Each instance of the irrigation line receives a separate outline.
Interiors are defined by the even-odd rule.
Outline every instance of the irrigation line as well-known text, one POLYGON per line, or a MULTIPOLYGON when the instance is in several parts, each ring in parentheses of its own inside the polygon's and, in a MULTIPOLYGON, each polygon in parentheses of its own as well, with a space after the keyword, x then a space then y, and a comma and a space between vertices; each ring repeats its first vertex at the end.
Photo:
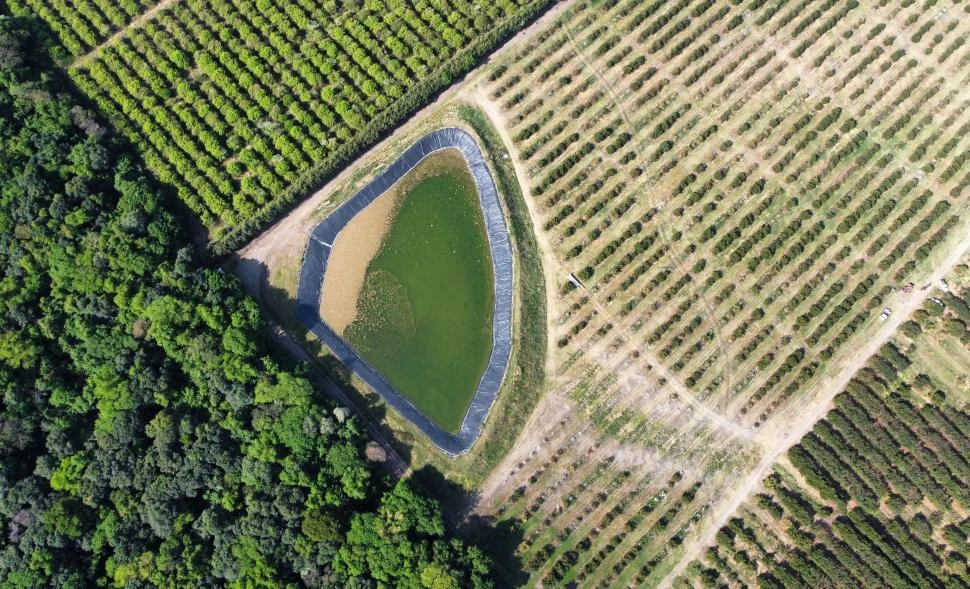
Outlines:
MULTIPOLYGON (((785 61, 798 65, 798 72, 812 72, 816 68, 807 66, 804 56, 792 56, 789 51, 770 36, 762 34, 755 26, 747 26, 741 31, 745 36, 749 36, 772 50, 785 61)), ((817 94, 820 89, 825 96, 837 96, 834 80, 819 78, 814 72, 807 84, 810 95, 817 94)), ((784 408, 770 416, 773 420, 790 415, 801 408, 797 401, 806 399, 814 394, 810 387, 804 387, 804 392, 792 398, 784 408)), ((829 363, 821 372, 812 379, 817 383, 830 376, 833 363, 829 363)), ((859 114, 852 107, 851 103, 840 99, 838 106, 850 112, 850 116, 859 114)), ((833 76, 844 70, 847 65, 847 61, 843 60, 838 68, 833 68, 833 76)), ((957 214, 962 215, 970 209, 970 204, 963 202, 957 214)), ((870 319, 862 329, 858 330, 857 334, 863 333, 875 320, 870 319)), ((805 192, 803 181, 799 180, 793 187, 805 192)), ((801 333, 790 330, 792 334, 797 336, 806 344, 801 333)), ((884 124, 877 120, 873 130, 877 129, 884 124)), ((904 164, 899 167, 910 172, 910 167, 904 164)), ((888 91, 884 97, 890 96, 888 91)))
MULTIPOLYGON (((631 121, 623 100, 617 94, 613 85, 609 83, 596 66, 592 64, 579 47, 570 31, 566 30, 567 35, 573 48, 583 61, 585 66, 593 71, 594 75, 610 95, 620 114, 631 130, 636 130, 636 124, 631 121)), ((713 329, 718 340, 718 346, 723 360, 727 362, 727 356, 724 351, 725 347, 721 333, 720 326, 716 320, 714 310, 704 293, 699 293, 698 297, 704 306, 708 320, 713 324, 713 329)), ((682 270, 686 262, 676 254, 666 230, 666 225, 660 223, 659 233, 667 249, 669 257, 673 259, 678 270, 682 270)), ((637 183, 637 191, 641 193, 653 194, 648 190, 656 185, 656 180, 649 180, 644 183, 637 183)), ((646 142, 641 140, 635 143, 634 148, 638 156, 642 158, 641 146, 646 142)), ((727 375, 725 386, 730 386, 730 374, 722 368, 722 373, 727 375)), ((649 197, 653 204, 653 208, 662 209, 662 205, 657 205, 656 200, 649 197)), ((708 121, 712 119, 707 115, 708 121)), ((707 114, 702 112, 702 117, 707 114)))
MULTIPOLYGON (((637 126, 631 121, 623 100, 601 72, 585 55, 568 27, 564 27, 564 32, 573 48, 574 52, 584 63, 587 69, 591 70, 602 86, 609 94, 621 115, 633 131, 637 126)), ((715 318, 715 310, 703 292, 697 294, 704 306, 708 319, 713 325, 721 357, 723 383, 721 388, 722 396, 731 385, 730 372, 724 367, 730 365, 730 361, 725 352, 727 347, 724 343, 723 334, 719 323, 715 318)), ((759 47, 766 46, 787 61, 804 64, 804 58, 795 58, 773 40, 758 33, 751 26, 740 30, 740 36, 744 38, 751 37, 756 39, 759 47)), ((670 256, 676 263, 676 268, 682 270, 685 263, 684 259, 677 256, 672 247, 664 226, 661 225, 659 233, 666 245, 670 256)), ((805 101, 796 101, 787 107, 786 112, 804 112, 807 108, 805 101)), ((743 142, 738 141, 739 154, 751 163, 754 154, 743 146, 743 142)), ((710 123, 721 126, 706 109, 702 109, 696 113, 710 123)), ((640 192, 655 185, 657 180, 652 180, 638 184, 637 188, 640 192)), ((635 151, 642 157, 641 148, 647 141, 639 141, 634 144, 635 151)), ((602 314, 609 316, 604 307, 594 300, 594 304, 602 314)), ((784 325, 772 321, 772 326, 781 331, 787 331, 784 325)), ((755 79, 744 86, 749 87, 756 83, 755 79)), ((760 163, 756 158, 753 164, 760 168, 760 163)), ((802 188, 802 181, 793 188, 802 188)), ((603 158, 613 160, 609 155, 603 158)), ((816 82, 815 86, 823 85, 816 82)), ((792 334, 799 337, 801 334, 792 334)))
MULTIPOLYGON (((633 130, 637 126, 632 123, 623 101, 618 95, 615 89, 583 53, 569 28, 563 29, 578 56, 582 59, 587 69, 591 70, 610 95, 621 116, 633 130)), ((740 31, 741 37, 750 37, 756 39, 759 47, 765 46, 786 61, 804 66, 804 58, 792 56, 774 40, 762 35, 754 28, 749 26, 740 31)), ((722 376, 726 377, 721 388, 722 396, 731 385, 730 372, 723 367, 730 362, 724 351, 726 348, 719 322, 712 320, 722 358, 722 376)), ((677 264, 677 268, 682 270, 684 261, 675 254, 662 224, 659 233, 667 245, 669 254, 677 264)), ((815 95, 820 86, 834 94, 832 85, 820 83, 816 76, 809 76, 813 79, 809 83, 810 96, 815 95)), ((795 101, 786 109, 786 113, 803 112, 808 109, 806 101, 795 101)), ((704 293, 697 293, 705 307, 709 320, 714 316, 714 310, 704 293)), ((721 126, 706 109, 702 109, 696 113, 710 123, 721 126)), ((743 147, 743 141, 738 152, 746 159, 753 157, 751 151, 743 147)), ((638 185, 640 191, 655 185, 655 181, 649 181, 638 185)), ((642 158, 640 150, 645 141, 635 143, 635 149, 642 158)), ((785 325, 772 321, 773 328, 784 330, 785 325)), ((793 188, 805 190, 800 180, 793 188)), ((761 167, 759 162, 755 160, 754 164, 761 167)), ((746 85, 753 85, 754 81, 746 85)))
POLYGON ((106 48, 115 44, 122 38, 126 37, 130 32, 137 29, 153 19, 157 14, 170 8, 182 0, 161 0, 160 2, 135 17, 103 41, 90 49, 88 52, 74 59, 68 66, 70 69, 81 68, 86 66, 88 62, 97 57, 100 52, 106 48))
MULTIPOLYGON (((580 57, 587 69, 591 70, 602 86, 609 94, 621 116, 632 130, 636 130, 636 124, 632 122, 625 106, 624 101, 595 65, 586 57, 568 28, 563 29, 569 40, 575 54, 580 57)), ((725 351, 727 347, 724 342, 723 334, 713 306, 702 291, 696 295, 701 301, 709 322, 713 328, 721 358, 722 394, 732 386, 731 373, 727 368, 730 364, 730 359, 725 351)), ((748 429, 721 415, 687 392, 688 402, 718 417, 715 421, 728 423, 731 430, 739 428, 746 432, 748 429)), ((674 260, 676 269, 683 270, 686 261, 675 253, 672 243, 666 233, 665 226, 661 225, 658 232, 665 243, 669 256, 674 260)), ((639 193, 656 185, 656 179, 646 182, 635 182, 639 193)), ((634 145, 635 150, 642 159, 641 148, 647 141, 639 140, 634 145)), ((705 110, 698 114, 713 124, 718 124, 705 110)), ((606 316, 612 315, 594 300, 594 304, 606 316)), ((623 330, 628 330, 628 326, 624 326, 622 322, 618 322, 623 330)), ((750 157, 748 150, 742 150, 745 156, 750 157)), ((654 202, 654 208, 658 209, 663 208, 654 202)), ((612 156, 607 155, 603 158, 613 160, 612 156)), ((673 380, 678 378, 671 372, 673 380)), ((743 437, 750 439, 750 435, 743 435, 743 437)), ((654 364, 663 365, 659 360, 654 364)), ((597 150, 603 155, 598 145, 597 150)))
MULTIPOLYGON (((801 405, 794 402, 805 399, 817 393, 809 387, 805 387, 805 392, 793 398, 787 406, 771 417, 782 417, 790 415, 797 409, 802 410, 801 405)), ((870 317, 855 333, 852 337, 858 339, 865 335, 866 330, 878 320, 870 317)), ((963 218, 970 216, 970 202, 964 201, 953 214, 963 218)), ((829 362, 823 371, 814 378, 814 382, 817 383, 830 376, 835 362, 829 362)), ((970 249, 970 245, 963 248, 959 258, 965 257, 970 249)), ((936 278, 944 278, 945 274, 939 277, 933 276, 938 268, 934 268, 930 273, 930 277, 934 282, 936 278)), ((934 291, 931 289, 922 296, 924 303, 934 291)), ((970 226, 964 225, 963 230, 965 234, 970 233, 970 226)), ((889 341, 895 333, 895 328, 885 341, 889 341)), ((940 224, 945 223, 945 219, 941 219, 940 224)), ((953 271, 951 266, 947 271, 953 271)), ((878 351, 870 356, 871 357, 878 353, 878 351)), ((959 243, 953 247, 959 247, 959 243)))
MULTIPOLYGON (((784 60, 802 67, 798 68, 798 72, 810 72, 813 68, 808 68, 804 57, 791 55, 786 48, 782 46, 774 39, 761 33, 756 27, 749 26, 742 29, 742 34, 755 39, 759 44, 767 47, 772 50, 784 60)), ((825 95, 837 95, 834 80, 821 79, 816 75, 805 76, 810 79, 807 84, 810 98, 818 95, 819 90, 824 91, 825 95)), ((796 402, 814 394, 811 390, 807 390, 791 400, 785 408, 770 417, 774 418, 786 416, 799 409, 796 402)), ((802 112, 809 110, 805 101, 800 101, 792 104, 788 110, 802 112)), ((831 364, 815 377, 815 382, 819 382, 830 374, 832 369, 831 364)), ((791 186, 804 192, 804 181, 799 181, 791 186)), ((839 106, 851 111, 851 104, 844 101, 839 101, 839 106)), ((797 337, 807 344, 800 332, 789 330, 793 336, 797 337)), ((961 214, 969 209, 968 204, 964 203, 960 208, 961 214)), ((840 68, 834 71, 833 75, 844 69, 847 64, 843 61, 840 68)), ((909 166, 901 165, 903 169, 910 171, 909 166)), ((876 127, 883 126, 877 120, 876 127)), ((748 150, 744 149, 743 153, 748 156, 748 150)), ((701 116, 707 116, 706 112, 701 112, 701 116)), ((779 324, 771 323, 778 329, 779 324)), ((870 320, 867 325, 871 325, 874 320, 870 320)), ((782 328, 788 325, 782 324, 782 328)))
MULTIPOLYGON (((808 101, 802 100, 794 103, 786 110, 791 111, 805 111, 808 107, 808 101), (802 106, 801 110, 798 106, 802 106)), ((623 107, 621 101, 615 98, 615 93, 612 87, 604 83, 612 96, 614 96, 614 101, 621 110, 621 113, 628 122, 629 123, 628 118, 623 110, 623 107)), ((753 470, 754 478, 758 480, 762 477, 762 472, 769 462, 774 462, 774 456, 769 460, 763 461, 764 467, 753 470)), ((777 415, 786 415, 791 412, 793 412, 798 408, 792 403, 791 403, 777 415)), ((795 189, 803 188, 803 184, 800 180, 797 184, 790 184, 791 187, 795 189)), ((570 39, 575 49, 576 43, 569 31, 569 29, 566 29, 566 34, 570 36, 570 39)), ((752 29, 747 30, 756 38, 761 36, 760 33, 755 33, 752 29)), ((782 327, 789 325, 786 322, 780 325, 772 323, 776 329, 782 327)), ((788 56, 789 59, 797 63, 803 63, 803 59, 796 60, 788 56)), ((784 51, 776 51, 776 54, 782 56, 786 55, 784 51)), ((772 42, 767 48, 775 48, 778 46, 772 42)), ((830 367, 827 367, 823 374, 828 374, 830 371, 830 367)), ((964 205, 960 210, 965 210, 967 205, 964 205)), ((745 155, 749 155, 746 149, 744 149, 745 155)), ((793 333, 796 337, 800 337, 798 333, 793 333)), ((808 98, 812 98, 814 97, 811 93, 808 98)), ((711 121, 709 114, 706 118, 711 121)), ((706 115, 708 113, 702 113, 702 116, 706 115)), ((805 76, 810 78, 815 76, 805 76)), ((811 82, 807 85, 811 87, 811 82)))
MULTIPOLYGON (((669 381, 678 393, 682 395, 690 406, 699 410, 707 416, 708 420, 723 428, 730 430, 744 439, 752 439, 752 434, 750 428, 746 428, 726 418, 695 398, 673 372, 666 370, 663 362, 656 359, 652 362, 662 371, 669 372, 665 376, 665 380, 669 381)), ((599 73, 589 62, 581 52, 577 50, 575 41, 567 28, 564 32, 569 36, 575 54, 580 56, 588 68, 593 69, 599 79, 599 73)), ((622 108, 621 101, 616 97, 612 86, 601 79, 601 83, 614 97, 614 101, 622 108)), ((602 315, 607 317, 611 315, 594 297, 592 302, 602 315)), ((601 150, 597 147, 603 159, 612 160, 612 156, 602 154, 601 150)), ((617 322, 621 329, 629 329, 623 322, 617 322)), ((720 334, 720 327, 715 324, 716 334, 720 334)), ((719 340, 723 357, 723 339, 719 340)), ((711 317, 711 308, 708 302, 708 313, 711 317)), ((679 261, 678 265, 682 266, 683 262, 679 261)), ((668 246, 668 252, 672 249, 668 246)), ((626 117, 629 125, 629 118, 626 117)))
MULTIPOLYGON (((620 115, 631 131, 636 132, 637 127, 632 120, 623 101, 621 100, 612 84, 605 78, 596 66, 592 64, 576 41, 572 32, 568 27, 564 27, 565 33, 576 54, 587 69, 591 71, 610 96, 620 115)), ((731 383, 729 366, 730 362, 719 324, 714 311, 704 292, 699 292, 698 297, 704 306, 708 320, 713 328, 722 361, 722 394, 729 390, 731 383)), ((660 223, 659 233, 667 249, 668 255, 675 263, 675 268, 682 272, 685 265, 684 259, 676 254, 664 223, 660 223)), ((656 186, 656 180, 651 178, 647 182, 638 184, 637 190, 641 195, 645 195, 654 208, 660 210, 663 206, 659 206, 650 189, 656 186)), ((680 383, 687 392, 688 403, 702 406, 726 420, 731 421, 710 408, 690 393, 686 386, 680 383)), ((642 141, 635 144, 634 149, 638 158, 643 158, 641 147, 642 141)), ((629 331, 628 325, 623 329, 629 331)), ((675 377, 674 372, 668 371, 675 377)))

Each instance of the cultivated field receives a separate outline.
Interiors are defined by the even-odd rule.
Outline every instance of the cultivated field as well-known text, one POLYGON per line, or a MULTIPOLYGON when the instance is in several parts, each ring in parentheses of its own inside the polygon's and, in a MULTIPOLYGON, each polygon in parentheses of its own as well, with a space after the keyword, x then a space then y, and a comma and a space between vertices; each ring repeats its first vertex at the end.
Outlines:
MULTIPOLYGON (((416 464, 430 463, 464 483, 481 481, 473 514, 492 524, 489 547, 506 545, 497 563, 502 585, 652 586, 659 584, 825 584, 833 575, 886 587, 965 575, 966 462, 967 360, 964 308, 936 287, 970 247, 966 205, 970 179, 970 3, 957 1, 755 0, 572 0, 400 131, 329 190, 315 195, 243 254, 267 263, 270 283, 286 305, 308 226, 415 136, 456 117, 479 130, 506 200, 520 254, 516 364, 478 449, 454 464, 438 460, 407 427, 386 416, 416 464), (542 357, 542 281, 525 217, 533 219, 546 285, 548 356, 542 357), (494 437, 522 424, 542 380, 548 389, 503 462, 484 478, 512 442, 494 437), (930 296, 941 296, 951 311, 940 317, 930 296)), ((149 163, 228 245, 298 196, 325 170, 333 170, 401 116, 395 105, 444 85, 438 73, 464 56, 447 57, 484 31, 497 35, 538 3, 475 4, 455 2, 371 3, 338 19, 314 19, 311 3, 298 1, 277 12, 258 2, 169 1, 140 21, 135 8, 65 45, 76 57, 71 74, 143 151, 149 163), (138 23, 118 36, 113 31, 132 18, 138 23)), ((44 19, 67 22, 104 4, 17 0, 14 6, 56 6, 44 19)))
POLYGON ((811 586, 951 587, 966 586, 970 553, 970 518, 966 509, 970 502, 970 419, 966 390, 966 372, 970 350, 967 266, 949 282, 956 290, 924 305, 856 376, 835 400, 835 407, 778 465, 757 494, 716 535, 716 546, 711 546, 678 585, 748 587, 755 583, 770 587, 811 586))
POLYGON ((13 0, 10 7, 17 13, 35 12, 50 25, 72 58, 69 75, 139 149, 151 171, 170 185, 210 230, 220 252, 241 243, 293 201, 305 197, 319 180, 328 176, 474 64, 476 60, 538 13, 549 0, 508 0, 484 2, 464 0, 370 1, 362 3, 246 0, 163 0, 157 3, 104 1, 13 0))
POLYGON ((932 290, 921 286, 953 266, 969 243, 965 216, 970 132, 970 52, 966 6, 945 2, 794 2, 682 0, 678 1, 577 3, 520 49, 498 62, 476 94, 484 109, 503 125, 545 245, 547 279, 556 284, 550 300, 556 384, 538 409, 514 451, 484 486, 478 511, 500 526, 522 530, 511 549, 522 561, 529 585, 640 586, 668 582, 680 574, 792 444, 826 412, 830 400, 932 290), (584 284, 576 289, 565 280, 571 272, 584 284), (877 318, 885 306, 894 312, 883 322, 877 318))

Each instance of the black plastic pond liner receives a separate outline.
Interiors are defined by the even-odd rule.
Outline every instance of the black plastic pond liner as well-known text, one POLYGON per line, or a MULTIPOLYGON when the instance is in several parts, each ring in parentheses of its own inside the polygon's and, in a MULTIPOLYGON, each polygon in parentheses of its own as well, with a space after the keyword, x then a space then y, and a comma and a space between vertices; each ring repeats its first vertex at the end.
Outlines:
POLYGON ((513 297, 513 276, 511 243, 495 185, 481 152, 473 137, 461 129, 445 128, 427 134, 409 148, 386 170, 328 216, 314 228, 305 253, 299 281, 297 300, 298 319, 325 344, 330 348, 337 358, 401 414, 419 428, 440 449, 453 457, 467 452, 479 435, 505 376, 511 353, 511 329, 513 297), (424 415, 392 386, 323 321, 320 314, 323 281, 332 245, 339 233, 355 215, 364 209, 429 155, 446 148, 456 148, 461 151, 474 179, 485 221, 494 273, 495 302, 493 318, 492 345, 489 361, 457 434, 448 433, 424 415))

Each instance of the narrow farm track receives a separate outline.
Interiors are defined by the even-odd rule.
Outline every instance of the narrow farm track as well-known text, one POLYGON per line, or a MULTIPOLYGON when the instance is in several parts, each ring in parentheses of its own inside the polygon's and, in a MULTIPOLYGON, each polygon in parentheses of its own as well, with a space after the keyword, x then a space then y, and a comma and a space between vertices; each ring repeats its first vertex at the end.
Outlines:
MULTIPOLYGON (((970 549, 959 535, 943 535, 966 521, 970 473, 964 449, 970 428, 970 414, 965 400, 959 400, 960 378, 934 377, 933 387, 944 396, 932 395, 917 380, 941 362, 933 353, 936 338, 951 338, 948 325, 960 313, 946 307, 938 314, 926 312, 910 315, 919 335, 898 328, 892 335, 890 344, 875 352, 852 378, 834 404, 795 446, 797 451, 775 460, 762 492, 742 503, 709 547, 692 565, 676 586, 697 588, 714 582, 731 587, 749 586, 757 574, 761 583, 788 576, 773 565, 790 562, 799 575, 811 575, 796 547, 803 532, 814 535, 813 553, 837 550, 843 559, 836 563, 810 559, 825 576, 846 585, 883 587, 889 583, 914 587, 922 581, 941 586, 961 583, 966 569, 932 565, 924 572, 915 572, 914 560, 925 563, 963 561, 970 549), (779 513, 776 498, 800 496, 832 510, 832 514, 794 524, 797 519, 787 507, 779 513), (805 460, 828 464, 824 474, 842 485, 855 480, 848 504, 835 499, 805 460), (906 542, 892 543, 909 535, 921 538, 944 538, 946 543, 930 542, 917 548, 906 542), (911 435, 916 451, 904 454, 895 440, 911 435), (876 553, 856 533, 863 532, 883 547, 876 553), (871 555, 860 568, 850 561, 852 555, 871 555), (738 532, 745 537, 726 541, 738 532), (871 525, 884 531, 873 535, 871 525), (927 521, 921 532, 914 528, 927 521)), ((965 239, 957 272, 946 273, 951 291, 944 296, 956 304, 970 293, 966 270, 968 245, 965 239)), ((935 281, 952 259, 949 248, 930 276, 935 281)), ((933 292, 911 297, 923 309, 933 307, 924 303, 933 292)), ((960 346, 966 350, 966 334, 960 333, 960 346)))
MULTIPOLYGON (((352 179, 373 169, 375 161, 387 160, 389 143, 395 138, 389 137, 361 154, 354 163, 344 168, 321 187, 303 200, 289 213, 246 244, 235 253, 238 258, 260 262, 266 266, 277 267, 284 264, 286 260, 301 256, 313 227, 319 220, 318 210, 333 204, 334 193, 345 187, 352 179)), ((418 111, 399 127, 402 132, 412 129, 448 104, 458 100, 469 100, 468 89, 474 87, 482 72, 474 72, 446 90, 431 103, 418 111)), ((507 42, 489 57, 488 62, 508 52, 560 16, 562 11, 578 0, 567 0, 556 5, 540 18, 507 42)), ((261 299, 262 282, 267 278, 259 271, 259 264, 236 266, 250 292, 261 299)), ((527 190, 527 186, 522 184, 523 191, 527 190)), ((531 205, 532 199, 525 199, 531 205)))
POLYGON ((953 357, 947 349, 937 341, 930 338, 924 338, 920 341, 920 345, 930 349, 935 356, 937 361, 945 365, 948 371, 955 374, 959 374, 965 372, 965 367, 963 363, 953 357))
MULTIPOLYGON (((881 323, 868 340, 854 352, 851 361, 820 381, 818 390, 811 399, 792 407, 784 413, 780 413, 764 428, 777 442, 763 457, 758 464, 714 511, 704 533, 695 535, 691 542, 686 544, 683 556, 662 582, 660 586, 669 586, 704 549, 712 543, 714 536, 727 522, 760 485, 765 476, 778 460, 822 419, 832 407, 832 399, 843 390, 852 378, 893 335, 902 324, 933 295, 938 291, 934 287, 925 291, 916 289, 907 294, 901 293, 890 317, 881 323)), ((935 285, 955 268, 970 251, 970 225, 962 230, 963 236, 934 268, 925 280, 935 285)))
POLYGON ((87 66, 104 48, 112 45, 138 27, 149 21, 162 11, 182 1, 183 0, 160 0, 157 4, 136 17, 123 28, 117 31, 87 53, 74 59, 69 66, 71 68, 81 68, 87 66))
MULTIPOLYGON (((797 399, 792 405, 777 413, 770 425, 765 426, 765 430, 774 429, 780 435, 791 438, 794 434, 787 431, 789 423, 803 423, 809 421, 813 424, 824 416, 829 407, 828 403, 867 362, 906 320, 932 296, 937 293, 937 283, 957 266, 970 249, 970 226, 963 228, 964 237, 958 241, 922 282, 931 283, 934 287, 926 290, 916 289, 909 293, 901 293, 897 295, 898 304, 891 307, 892 315, 884 321, 879 321, 877 317, 870 320, 872 324, 878 326, 873 335, 863 346, 854 351, 848 363, 839 367, 835 375, 831 374, 831 370, 827 370, 820 381, 822 386, 818 393, 808 391, 805 397, 797 399), (813 413, 807 415, 803 414, 802 402, 808 402, 815 408, 813 413), (815 395, 826 403, 815 402, 815 395)), ((961 216, 967 214, 968 208, 963 206, 961 216)), ((799 439, 804 432, 794 437, 799 439)), ((810 423, 804 430, 811 429, 810 423)))
MULTIPOLYGON (((540 217, 535 208, 535 201, 529 191, 528 175, 516 153, 513 141, 508 132, 507 123, 501 111, 493 101, 489 100, 485 92, 478 83, 466 85, 460 97, 479 107, 489 118, 500 137, 512 164, 525 202, 531 217, 531 221, 534 227, 540 217)), ((536 232, 537 243, 542 262, 548 276, 548 269, 555 268, 555 275, 561 279, 565 274, 548 241, 543 234, 536 232)), ((557 314, 558 302, 555 292, 556 280, 545 280, 546 291, 545 295, 546 303, 547 333, 552 333, 554 328, 553 319, 557 314)), ((547 349, 545 354, 547 377, 555 374, 554 353, 553 342, 547 337, 547 349)), ((563 5, 560 10, 566 9, 563 5)))
MULTIPOLYGON (((746 439, 751 439, 751 429, 743 427, 713 410, 697 399, 693 395, 674 373, 648 348, 642 348, 641 352, 646 358, 650 365, 656 367, 661 378, 670 383, 678 394, 683 396, 693 408, 699 409, 702 415, 719 426, 746 439)), ((575 38, 567 27, 566 34, 572 48, 580 58, 585 68, 593 72, 598 81, 606 90, 618 112, 626 124, 631 130, 635 127, 624 104, 619 98, 612 84, 608 82, 598 68, 590 62, 576 42, 575 38)), ((731 388, 731 369, 722 336, 720 326, 717 321, 714 308, 708 300, 705 293, 700 293, 700 299, 705 308, 707 322, 712 326, 720 352, 723 389, 731 388)), ((646 202, 653 201, 655 208, 654 186, 641 186, 640 195, 645 197, 646 202)), ((660 234, 670 251, 674 252, 665 226, 661 223, 660 234)), ((685 259, 670 252, 671 258, 678 269, 685 269, 685 259)), ((606 317, 611 316, 601 304, 595 304, 606 317)), ((637 151, 640 157, 644 156, 637 145, 637 151)))
MULTIPOLYGON (((697 412, 696 415, 703 421, 715 426, 721 430, 748 441, 757 440, 758 436, 753 428, 744 426, 728 418, 712 409, 698 399, 694 395, 675 373, 648 347, 643 347, 638 350, 641 357, 650 369, 654 378, 664 383, 664 387, 672 388, 675 394, 697 412)), ((608 354, 602 342, 595 342, 585 353, 594 358, 600 357, 609 358, 605 361, 601 361, 597 364, 608 372, 616 372, 623 360, 622 356, 608 354)), ((600 303, 595 300, 595 295, 591 294, 592 303, 604 318, 611 319, 613 315, 600 303)), ((641 375, 637 375, 644 381, 648 380, 641 375)), ((620 331, 628 328, 621 325, 620 331)), ((628 334, 633 335, 632 331, 628 334)))

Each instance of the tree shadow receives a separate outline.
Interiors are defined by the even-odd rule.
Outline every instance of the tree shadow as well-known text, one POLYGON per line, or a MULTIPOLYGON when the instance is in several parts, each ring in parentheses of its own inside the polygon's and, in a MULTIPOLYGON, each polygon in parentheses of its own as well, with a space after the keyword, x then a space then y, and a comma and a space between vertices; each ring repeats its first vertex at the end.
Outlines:
POLYGON ((413 473, 413 477, 426 492, 433 495, 441 504, 448 526, 459 534, 465 540, 478 546, 490 557, 500 581, 499 586, 521 586, 528 581, 528 575, 524 572, 521 559, 516 553, 516 549, 523 542, 524 532, 518 522, 512 519, 498 521, 493 517, 482 516, 474 512, 481 498, 477 491, 469 491, 461 485, 449 479, 432 465, 426 465, 413 473))
POLYGON ((479 496, 477 492, 470 492, 463 486, 449 479, 438 469, 432 465, 428 464, 413 472, 413 479, 435 496, 445 511, 449 524, 453 527, 459 526, 474 509, 478 502, 479 496))
POLYGON ((515 519, 497 521, 492 517, 473 515, 466 520, 462 533, 487 554, 493 562, 497 577, 501 578, 500 586, 524 586, 528 582, 529 576, 525 570, 521 558, 516 552, 517 548, 521 545, 524 539, 524 530, 515 519))

